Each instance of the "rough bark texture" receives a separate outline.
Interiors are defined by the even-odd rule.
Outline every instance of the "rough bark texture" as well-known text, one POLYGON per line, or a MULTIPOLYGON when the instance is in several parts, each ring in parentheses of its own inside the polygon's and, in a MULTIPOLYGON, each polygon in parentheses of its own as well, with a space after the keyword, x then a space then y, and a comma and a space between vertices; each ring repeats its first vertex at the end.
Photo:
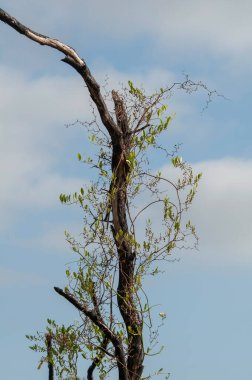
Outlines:
POLYGON ((143 350, 142 333, 142 321, 139 315, 134 299, 134 272, 135 252, 132 251, 132 245, 127 242, 123 236, 128 233, 127 214, 126 210, 127 200, 127 176, 129 172, 129 167, 127 161, 127 156, 129 152, 130 146, 129 129, 126 111, 122 100, 117 93, 113 90, 112 95, 114 102, 118 127, 121 129, 122 137, 118 139, 117 144, 113 144, 113 151, 112 170, 115 176, 114 191, 114 195, 112 199, 112 208, 114 235, 117 247, 119 260, 119 280, 117 292, 118 294, 118 305, 127 329, 129 343, 127 365, 129 375, 129 379, 135 380, 140 379, 143 369, 142 363, 144 354, 143 350), (118 236, 120 231, 124 232, 119 240, 118 236))
MULTIPOLYGON (((140 380, 143 369, 143 362, 144 354, 142 338, 142 332, 143 322, 136 307, 134 288, 134 269, 135 255, 130 244, 122 236, 128 234, 127 213, 126 214, 127 200, 127 176, 129 172, 129 167, 127 161, 127 156, 130 150, 130 132, 125 107, 123 101, 116 91, 111 92, 115 107, 116 121, 114 121, 101 94, 99 86, 83 59, 79 57, 75 50, 69 46, 55 39, 50 38, 33 31, 22 24, 0 8, 0 20, 6 23, 20 33, 34 41, 42 45, 46 45, 61 52, 66 56, 61 60, 68 64, 76 70, 82 77, 88 89, 90 95, 96 106, 103 124, 107 130, 111 138, 112 146, 112 170, 115 178, 111 184, 113 190, 113 194, 111 202, 113 219, 113 224, 112 228, 117 249, 119 264, 118 301, 119 309, 127 329, 128 337, 128 352, 126 356, 121 341, 104 323, 101 316, 97 312, 88 310, 82 305, 71 295, 58 288, 54 288, 56 292, 65 298, 99 327, 114 346, 117 362, 120 380, 140 380), (120 238, 120 230, 123 233, 120 238)), ((93 363, 90 368, 89 379, 92 379, 92 372, 97 363, 93 363)))

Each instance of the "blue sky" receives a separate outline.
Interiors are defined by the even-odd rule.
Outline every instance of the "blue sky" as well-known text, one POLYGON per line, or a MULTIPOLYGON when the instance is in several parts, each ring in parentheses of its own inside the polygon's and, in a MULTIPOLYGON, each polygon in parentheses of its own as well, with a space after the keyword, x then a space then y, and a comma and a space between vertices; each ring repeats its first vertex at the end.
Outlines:
MULTIPOLYGON (((189 96, 175 93, 168 106, 176 115, 166 140, 168 146, 182 142, 181 155, 204 175, 191 213, 200 237, 199 252, 183 251, 178 262, 168 264, 159 282, 150 283, 150 296, 154 303, 161 303, 167 317, 160 339, 166 348, 160 356, 152 358, 147 364, 148 370, 163 367, 171 374, 171 380, 250 380, 252 375, 251 353, 252 319, 251 289, 252 285, 252 217, 252 135, 251 128, 252 34, 251 23, 252 3, 248 1, 162 0, 108 1, 28 0, 11 1, 1 0, 1 7, 37 31, 57 38, 74 47, 87 62, 94 75, 103 83, 108 75, 110 88, 117 88, 129 79, 151 90, 182 79, 185 71, 192 79, 203 81, 230 99, 216 98, 206 111, 200 113, 205 104, 204 94, 189 96)), ((71 253, 64 240, 64 229, 77 231, 81 224, 81 215, 77 209, 60 206, 57 196, 62 192, 70 192, 79 188, 91 176, 77 160, 77 152, 86 152, 87 142, 82 129, 64 127, 77 119, 86 120, 90 114, 88 95, 79 77, 66 65, 60 62, 60 54, 26 39, 5 25, 0 24, 0 166, 1 177, 0 198, 0 246, 1 342, 0 349, 2 377, 7 380, 47 379, 46 367, 37 372, 38 356, 28 350, 25 335, 44 328, 47 316, 65 322, 78 318, 76 312, 53 292, 53 285, 64 286, 66 263, 71 260, 71 253)), ((163 167, 165 163, 156 159, 154 167, 163 167)))

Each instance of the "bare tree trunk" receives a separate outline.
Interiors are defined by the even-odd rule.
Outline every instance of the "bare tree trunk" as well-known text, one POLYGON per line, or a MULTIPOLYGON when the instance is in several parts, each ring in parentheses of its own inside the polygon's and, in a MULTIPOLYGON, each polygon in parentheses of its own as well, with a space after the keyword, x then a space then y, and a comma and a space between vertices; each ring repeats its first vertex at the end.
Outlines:
POLYGON ((132 245, 123 237, 129 233, 128 227, 126 207, 127 209, 127 176, 130 170, 127 162, 127 158, 130 148, 130 137, 127 116, 123 101, 114 90, 112 94, 115 106, 115 111, 117 120, 117 124, 121 131, 122 135, 113 145, 112 171, 115 178, 115 182, 112 186, 115 194, 112 199, 113 226, 114 230, 114 236, 117 247, 119 262, 119 280, 117 292, 118 296, 118 306, 126 326, 129 340, 128 349, 127 367, 129 375, 129 379, 134 380, 140 379, 143 369, 144 350, 143 349, 142 332, 143 322, 140 317, 134 298, 135 296, 134 287, 134 273, 135 253, 132 249, 132 245))

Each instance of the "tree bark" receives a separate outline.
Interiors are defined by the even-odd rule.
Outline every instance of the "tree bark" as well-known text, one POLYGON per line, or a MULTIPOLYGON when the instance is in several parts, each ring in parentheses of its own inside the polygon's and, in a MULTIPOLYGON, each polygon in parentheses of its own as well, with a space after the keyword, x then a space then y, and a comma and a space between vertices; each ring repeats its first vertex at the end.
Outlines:
POLYGON ((46 334, 46 340, 47 350, 48 368, 49 373, 48 378, 50 380, 54 380, 54 372, 53 363, 51 362, 52 356, 52 336, 50 334, 46 334))
POLYGON ((119 262, 119 279, 117 291, 118 297, 117 297, 119 309, 127 329, 128 337, 128 352, 127 367, 130 380, 140 380, 143 369, 143 365, 144 353, 142 337, 142 332, 143 322, 139 314, 134 297, 135 296, 134 285, 135 253, 132 249, 132 245, 123 237, 129 233, 127 219, 127 197, 128 175, 130 170, 127 159, 130 149, 130 139, 129 128, 126 111, 123 101, 117 93, 113 90, 112 95, 115 106, 115 110, 118 126, 121 130, 122 136, 113 146, 112 171, 116 182, 112 183, 114 196, 112 198, 112 207, 114 236, 117 247, 119 262))

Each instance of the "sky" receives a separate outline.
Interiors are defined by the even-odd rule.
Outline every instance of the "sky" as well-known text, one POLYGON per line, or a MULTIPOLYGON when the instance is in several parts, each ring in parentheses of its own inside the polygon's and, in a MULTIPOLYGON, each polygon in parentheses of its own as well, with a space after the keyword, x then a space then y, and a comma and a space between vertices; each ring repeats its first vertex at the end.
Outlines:
MULTIPOLYGON (((251 121, 252 73, 252 50, 251 1, 217 0, 154 0, 116 1, 22 0, 14 1, 0 0, 2 8, 36 31, 59 39, 75 48, 86 61, 98 81, 102 84, 108 79, 110 88, 118 88, 129 79, 150 91, 183 80, 185 72, 193 81, 201 80, 224 97, 216 97, 202 113, 206 100, 205 92, 189 95, 177 93, 169 100, 169 111, 177 114, 164 141, 170 148, 175 143, 182 143, 180 153, 203 177, 191 212, 200 240, 198 251, 183 251, 179 256, 179 261, 165 264, 161 280, 148 283, 150 299, 168 315, 159 340, 166 347, 160 356, 151 358, 146 365, 146 373, 162 367, 169 373, 172 380, 250 380, 252 375, 251 352, 252 322, 252 217, 252 136, 251 121)), ((1 341, 0 345, 1 375, 5 380, 40 380, 48 378, 46 366, 37 371, 38 356, 29 350, 25 335, 44 329, 47 317, 66 323, 78 317, 75 311, 54 293, 53 286, 64 286, 66 265, 73 258, 64 238, 64 230, 77 231, 81 223, 81 215, 78 209, 62 206, 58 199, 59 194, 78 190, 90 177, 90 173, 77 161, 77 152, 87 152, 87 140, 83 128, 65 126, 78 119, 85 120, 91 116, 88 94, 81 80, 71 68, 61 62, 62 57, 58 52, 38 45, 18 34, 6 25, 0 23, 0 253, 1 341)), ((153 165, 157 168, 165 167, 165 162, 157 158, 153 165)))

